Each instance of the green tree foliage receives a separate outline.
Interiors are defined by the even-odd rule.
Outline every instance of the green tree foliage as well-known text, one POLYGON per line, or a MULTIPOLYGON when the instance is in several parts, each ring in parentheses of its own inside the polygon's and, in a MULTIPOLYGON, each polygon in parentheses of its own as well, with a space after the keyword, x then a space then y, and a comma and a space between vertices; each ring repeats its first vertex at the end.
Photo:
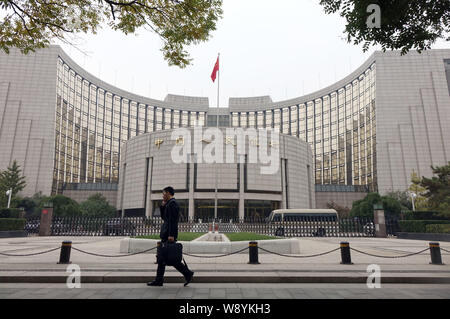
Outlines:
POLYGON ((100 194, 96 194, 91 196, 85 201, 80 204, 70 198, 63 195, 45 196, 41 193, 37 193, 32 197, 18 198, 15 203, 15 207, 20 207, 24 208, 27 217, 40 217, 42 210, 47 203, 52 203, 54 211, 53 214, 56 217, 115 217, 116 213, 116 208, 110 205, 105 198, 100 194))
POLYGON ((389 216, 396 217, 400 216, 402 209, 402 205, 394 198, 387 196, 381 196, 377 193, 369 193, 364 199, 353 202, 352 209, 350 213, 350 217, 367 217, 372 218, 374 213, 374 208, 372 207, 376 204, 382 204, 386 215, 389 216))
POLYGON ((11 207, 18 208, 22 208, 25 212, 26 216, 31 216, 33 213, 36 207, 36 203, 32 198, 28 197, 23 197, 17 196, 12 200, 11 205, 11 207))
POLYGON ((429 206, 427 197, 424 195, 427 193, 427 189, 421 185, 421 180, 418 176, 416 172, 412 171, 414 172, 411 175, 411 180, 412 184, 410 186, 408 190, 415 195, 414 201, 415 205, 415 211, 419 211, 423 210, 424 211, 428 210, 429 206))
MULTIPOLYGON (((80 206, 77 202, 70 198, 63 195, 58 194, 58 195, 51 196, 48 200, 53 204, 53 216, 58 217, 72 217, 81 216, 82 212, 80 206)), ((43 207, 44 201, 43 200, 40 206, 40 211, 43 207)))
POLYGON ((98 193, 89 197, 86 201, 82 202, 80 206, 83 216, 94 217, 115 217, 116 213, 116 208, 110 205, 104 196, 98 193))
POLYGON ((410 194, 406 191, 397 191, 393 192, 390 192, 385 195, 396 200, 401 204, 402 208, 402 210, 412 210, 412 203, 410 194))
POLYGON ((23 208, 25 212, 25 217, 28 218, 35 217, 39 217, 40 213, 39 209, 43 208, 43 203, 49 201, 50 197, 45 196, 44 197, 40 191, 31 197, 24 197, 16 196, 11 202, 11 207, 19 208, 23 208))
POLYGON ((449 41, 448 33, 450 32, 450 0, 321 0, 320 3, 324 8, 327 14, 339 12, 341 16, 345 18, 347 23, 345 29, 348 42, 356 44, 364 43, 363 47, 366 52, 370 46, 380 44, 384 52, 387 48, 394 50, 401 49, 404 54, 413 48, 419 51, 430 49, 433 43, 440 38, 445 38, 449 41), (370 28, 367 22, 374 12, 367 9, 371 4, 375 4, 379 6, 381 10, 381 28, 370 28))
POLYGON ((427 190, 426 194, 424 195, 428 200, 430 210, 438 211, 441 215, 446 217, 450 216, 450 161, 446 166, 441 166, 433 167, 432 165, 433 175, 438 175, 431 178, 422 177, 420 184, 423 187, 427 190))
POLYGON ((24 53, 48 46, 52 39, 58 39, 66 43, 73 44, 73 35, 80 33, 96 33, 105 23, 114 30, 119 30, 126 34, 134 33, 142 27, 157 34, 163 41, 163 46, 161 50, 169 64, 184 67, 190 64, 191 60, 184 47, 206 41, 210 38, 211 33, 215 30, 218 19, 222 17, 222 0, 51 0, 0 0, 0 10, 4 17, 0 24, 0 49, 8 53, 11 47, 17 47, 24 53))
POLYGON ((12 189, 12 199, 21 191, 25 188, 26 184, 26 178, 22 174, 20 167, 14 159, 12 164, 5 170, 0 172, 0 207, 6 207, 8 199, 5 193, 7 190, 12 189))

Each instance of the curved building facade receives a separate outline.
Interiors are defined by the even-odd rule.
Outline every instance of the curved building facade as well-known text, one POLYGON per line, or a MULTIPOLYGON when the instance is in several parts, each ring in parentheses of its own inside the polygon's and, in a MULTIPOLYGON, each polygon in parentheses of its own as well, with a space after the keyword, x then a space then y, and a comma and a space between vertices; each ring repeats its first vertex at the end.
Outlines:
POLYGON ((25 196, 41 191, 45 194, 58 193, 75 189, 82 184, 93 185, 92 190, 104 188, 112 189, 109 184, 120 184, 121 154, 125 142, 139 135, 184 127, 189 128, 195 125, 215 126, 218 115, 220 127, 273 129, 308 143, 313 155, 312 173, 318 196, 323 196, 317 203, 320 208, 335 192, 351 193, 375 190, 381 193, 408 188, 412 171, 422 176, 431 176, 431 165, 441 165, 450 161, 450 101, 449 97, 450 73, 450 50, 433 50, 401 56, 399 52, 376 52, 360 67, 344 79, 315 93, 285 101, 273 102, 270 97, 230 98, 228 108, 210 108, 208 98, 168 95, 164 101, 139 96, 112 86, 93 76, 79 66, 57 45, 25 56, 14 50, 8 55, 0 54, 0 148, 0 169, 5 169, 14 159, 20 163, 27 179, 27 186, 23 192, 25 196))
POLYGON ((181 207, 181 213, 184 218, 205 220, 214 217, 224 220, 235 219, 266 218, 273 209, 292 207, 315 208, 314 182, 312 174, 313 156, 308 144, 292 136, 277 134, 276 138, 266 138, 264 142, 261 135, 256 134, 252 137, 239 139, 239 132, 222 128, 214 137, 215 142, 210 142, 210 138, 204 138, 208 132, 201 126, 194 129, 176 130, 167 130, 144 134, 132 138, 123 145, 121 151, 121 167, 117 207, 124 213, 150 216, 158 213, 162 197, 162 191, 168 184, 175 188, 177 200, 181 207), (208 149, 212 147, 222 154, 221 158, 207 159, 208 149), (216 196, 218 201, 216 217, 214 212, 216 196), (266 144, 265 150, 261 152, 262 142, 266 144), (261 157, 270 153, 271 157, 266 159, 261 157), (216 195, 216 178, 218 191, 216 195))

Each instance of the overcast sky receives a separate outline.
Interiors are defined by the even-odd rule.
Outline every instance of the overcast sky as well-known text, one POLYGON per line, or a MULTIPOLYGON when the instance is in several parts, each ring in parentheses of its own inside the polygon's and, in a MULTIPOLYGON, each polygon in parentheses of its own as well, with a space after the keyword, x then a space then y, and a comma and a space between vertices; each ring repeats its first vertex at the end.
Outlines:
MULTIPOLYGON (((168 94, 173 94, 208 97, 211 107, 217 107, 217 81, 213 84, 210 76, 219 51, 220 53, 220 107, 227 107, 229 97, 244 97, 270 95, 275 102, 304 95, 313 92, 333 83, 349 74, 362 64, 377 48, 371 48, 369 52, 363 53, 361 46, 346 43, 343 32, 346 21, 337 15, 326 15, 318 0, 248 0, 242 1, 224 0, 224 14, 211 38, 208 42, 187 48, 194 62, 184 70, 174 66, 169 67, 160 50, 162 43, 157 35, 141 29, 138 35, 126 35, 105 28, 96 35, 82 35, 78 47, 89 55, 87 56, 70 46, 62 45, 65 51, 80 65, 92 74, 117 87, 137 94, 161 100, 168 94)), ((434 48, 449 48, 450 44, 441 39, 434 48)))

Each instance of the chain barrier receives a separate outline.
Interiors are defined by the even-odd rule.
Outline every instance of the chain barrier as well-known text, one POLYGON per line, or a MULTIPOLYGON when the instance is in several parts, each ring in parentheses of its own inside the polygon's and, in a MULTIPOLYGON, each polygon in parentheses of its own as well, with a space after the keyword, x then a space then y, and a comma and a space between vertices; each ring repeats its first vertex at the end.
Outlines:
MULTIPOLYGON (((259 249, 268 253, 284 257, 295 258, 310 258, 322 256, 332 253, 336 251, 340 250, 340 248, 333 249, 333 250, 318 254, 310 255, 288 255, 275 252, 266 249, 258 246, 258 250, 259 249)), ((150 249, 135 253, 123 255, 106 255, 102 254, 92 253, 74 247, 71 248, 81 253, 99 257, 116 258, 132 256, 150 252, 158 247, 154 247, 150 249)), ((420 254, 428 250, 430 248, 427 248, 418 252, 400 256, 384 256, 367 253, 354 248, 349 248, 352 250, 361 254, 367 255, 372 257, 383 258, 404 258, 420 254)), ((197 255, 185 253, 182 254, 184 255, 197 258, 217 258, 229 256, 240 253, 250 248, 246 247, 242 249, 235 252, 220 255, 212 256, 197 255)), ((4 253, 0 252, 0 255, 4 256, 13 257, 23 257, 40 255, 52 252, 61 248, 59 247, 45 251, 36 253, 26 254, 12 254, 4 253)), ((449 251, 443 248, 439 248, 448 253, 450 253, 449 251)))
POLYGON ((237 254, 249 248, 250 247, 246 247, 238 251, 226 254, 214 256, 205 256, 195 255, 184 253, 182 254, 184 255, 192 257, 203 258, 216 258, 228 256, 232 255, 237 254))
POLYGON ((265 251, 265 252, 277 255, 284 257, 299 258, 309 258, 321 256, 329 254, 338 250, 340 250, 340 248, 335 249, 327 252, 313 255, 286 255, 270 251, 261 247, 257 247, 261 250, 265 251))
POLYGON ((408 255, 396 256, 384 256, 376 255, 368 253, 363 252, 356 249, 350 247, 350 249, 359 253, 370 256, 374 257, 383 258, 403 258, 412 256, 421 254, 422 253, 428 250, 430 249, 428 248, 427 248, 423 250, 416 253, 406 254, 408 255))
POLYGON ((126 257, 141 254, 151 251, 157 248, 158 247, 154 247, 150 249, 140 252, 124 255, 105 255, 93 253, 90 253, 74 247, 72 247, 72 249, 80 252, 86 254, 99 257, 106 257, 111 258, 122 257, 126 257))
POLYGON ((31 256, 40 255, 55 251, 61 248, 59 247, 46 251, 37 253, 25 254, 21 254, 15 255, 17 254, 13 254, 1 253, 0 251, 0 255, 12 257, 24 257, 31 256))

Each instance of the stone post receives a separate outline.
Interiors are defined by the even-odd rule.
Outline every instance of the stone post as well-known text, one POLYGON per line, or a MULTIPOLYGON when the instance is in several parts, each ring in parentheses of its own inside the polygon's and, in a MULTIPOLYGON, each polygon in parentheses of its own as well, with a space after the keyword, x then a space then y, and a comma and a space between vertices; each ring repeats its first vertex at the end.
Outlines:
POLYGON ((374 206, 374 216, 375 232, 375 236, 378 238, 386 238, 387 236, 386 226, 385 215, 382 204, 377 204, 375 205, 374 206))
POLYGON ((51 230, 53 211, 53 205, 50 201, 49 203, 45 203, 41 213, 40 225, 39 232, 39 236, 50 236, 51 234, 51 230))

